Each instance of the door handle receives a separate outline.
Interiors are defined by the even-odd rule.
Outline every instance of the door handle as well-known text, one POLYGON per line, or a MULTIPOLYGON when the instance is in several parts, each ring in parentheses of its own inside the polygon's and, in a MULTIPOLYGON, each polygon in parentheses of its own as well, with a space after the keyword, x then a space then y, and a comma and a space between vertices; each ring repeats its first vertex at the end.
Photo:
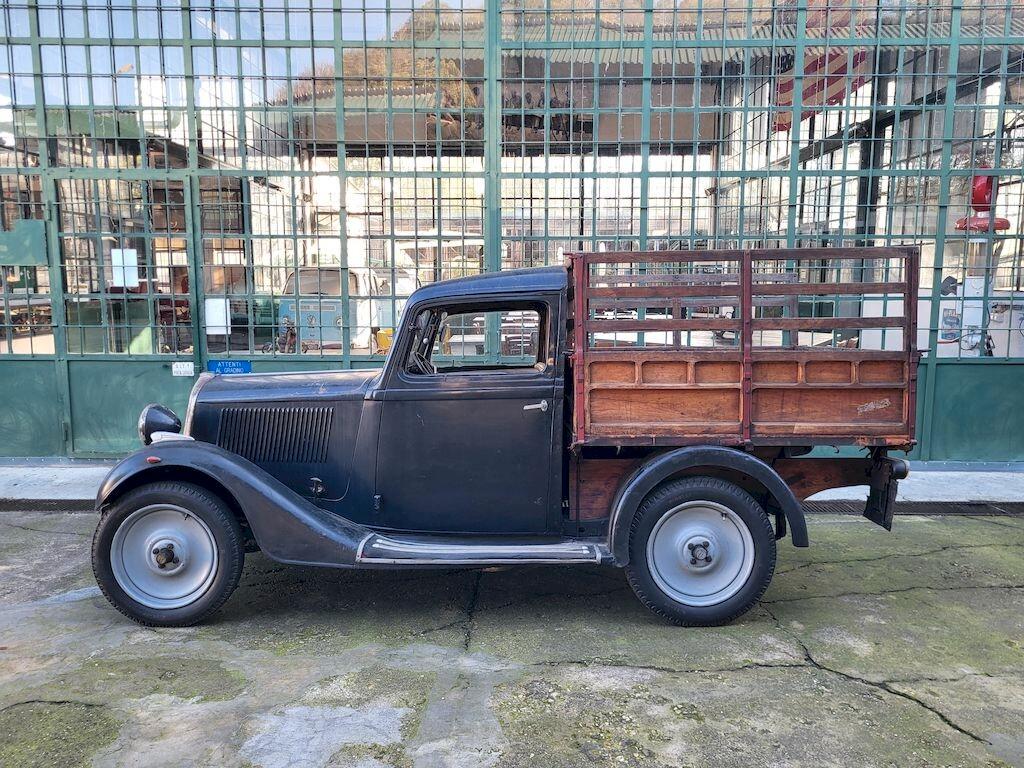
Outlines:
POLYGON ((549 402, 545 399, 538 403, 526 405, 523 408, 524 411, 536 410, 540 410, 542 412, 547 412, 549 407, 549 402))

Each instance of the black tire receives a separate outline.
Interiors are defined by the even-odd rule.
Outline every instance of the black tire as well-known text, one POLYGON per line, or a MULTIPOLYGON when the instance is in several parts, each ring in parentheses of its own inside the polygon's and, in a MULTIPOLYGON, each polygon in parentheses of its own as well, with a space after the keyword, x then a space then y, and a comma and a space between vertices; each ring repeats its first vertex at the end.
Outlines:
POLYGON ((726 624, 747 612, 766 590, 774 573, 776 557, 776 542, 772 524, 762 508, 750 494, 732 483, 709 477, 689 477, 664 484, 650 493, 636 511, 630 529, 630 561, 626 569, 629 584, 641 602, 654 613, 680 626, 714 626, 726 624), (694 605, 681 602, 660 585, 652 573, 648 555, 648 541, 661 520, 685 502, 710 502, 731 511, 737 521, 745 525, 753 544, 753 566, 738 591, 717 603, 709 605, 694 605))
POLYGON ((185 482, 164 481, 141 486, 129 492, 104 511, 94 533, 92 551, 93 572, 101 591, 115 608, 129 618, 144 626, 177 627, 191 626, 205 620, 222 606, 237 586, 244 564, 244 542, 239 522, 223 500, 205 488, 185 482), (130 597, 117 581, 111 561, 111 547, 119 527, 135 512, 149 505, 172 504, 183 509, 203 522, 213 537, 216 546, 217 560, 214 576, 203 593, 188 605, 164 609, 147 606, 130 597))

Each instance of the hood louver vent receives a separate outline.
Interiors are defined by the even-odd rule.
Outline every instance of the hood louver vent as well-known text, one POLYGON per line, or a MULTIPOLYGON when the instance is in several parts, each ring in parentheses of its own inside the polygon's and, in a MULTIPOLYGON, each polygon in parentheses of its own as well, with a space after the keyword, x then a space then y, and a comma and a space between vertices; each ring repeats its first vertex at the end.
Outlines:
POLYGON ((222 409, 217 444, 223 449, 238 454, 255 463, 287 463, 316 464, 326 462, 333 414, 333 407, 230 407, 222 409))

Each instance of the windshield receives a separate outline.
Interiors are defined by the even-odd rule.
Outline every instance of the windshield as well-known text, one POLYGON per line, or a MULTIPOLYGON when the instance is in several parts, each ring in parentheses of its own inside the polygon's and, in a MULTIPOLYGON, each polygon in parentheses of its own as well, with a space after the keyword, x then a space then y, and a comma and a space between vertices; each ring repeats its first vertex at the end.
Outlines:
MULTIPOLYGON (((308 268, 298 270, 299 280, 298 291, 299 295, 315 295, 320 294, 341 296, 340 273, 339 269, 326 269, 308 268)), ((284 294, 295 294, 295 282, 296 276, 293 272, 287 279, 284 290, 284 294)))

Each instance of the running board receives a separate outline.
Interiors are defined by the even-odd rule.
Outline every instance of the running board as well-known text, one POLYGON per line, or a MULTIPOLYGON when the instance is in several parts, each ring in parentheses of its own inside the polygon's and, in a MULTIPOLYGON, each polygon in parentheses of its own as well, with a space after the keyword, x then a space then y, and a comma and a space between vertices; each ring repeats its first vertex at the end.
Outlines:
POLYGON ((368 565, 447 565, 455 566, 509 564, 599 563, 608 555, 607 548, 601 544, 573 541, 533 544, 527 543, 511 544, 489 543, 452 543, 440 539, 391 537, 371 532, 360 544, 356 556, 356 563, 368 565))

